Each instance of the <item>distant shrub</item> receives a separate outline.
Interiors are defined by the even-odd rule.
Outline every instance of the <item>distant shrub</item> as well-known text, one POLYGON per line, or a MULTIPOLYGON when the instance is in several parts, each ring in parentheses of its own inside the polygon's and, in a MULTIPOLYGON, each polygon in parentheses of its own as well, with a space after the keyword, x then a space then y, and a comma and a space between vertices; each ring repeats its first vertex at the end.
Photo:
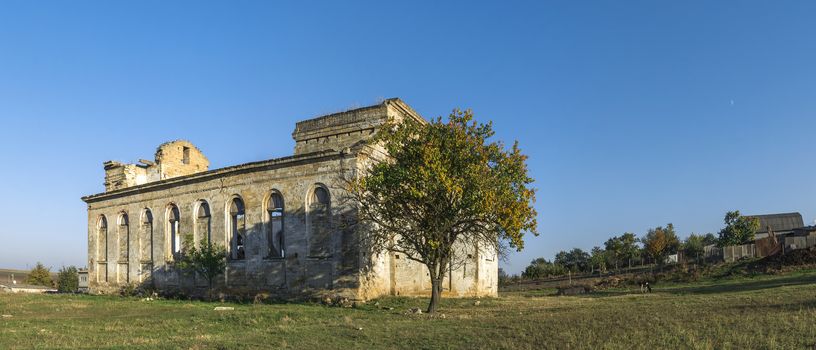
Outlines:
POLYGON ((509 285, 515 283, 520 282, 518 281, 522 278, 518 275, 510 275, 505 272, 502 268, 499 268, 498 273, 498 284, 500 287, 509 285))
POLYGON ((78 270, 76 267, 72 266, 67 267, 63 266, 58 273, 57 280, 57 288, 59 292, 72 293, 77 291, 79 282, 78 279, 78 270))
POLYGON ((135 296, 139 295, 140 291, 138 289, 136 285, 131 283, 132 284, 127 284, 120 287, 120 295, 123 296, 128 297, 135 296))
POLYGON ((675 282, 694 282, 700 279, 701 275, 700 270, 696 269, 689 269, 679 268, 672 271, 662 274, 658 274, 660 279, 675 282))
POLYGON ((537 279, 563 275, 567 274, 567 269, 562 265, 553 263, 543 258, 537 258, 528 265, 522 273, 522 278, 529 279, 537 279))
POLYGON ((55 286, 50 273, 50 269, 45 267, 41 262, 37 262, 36 266, 30 271, 26 279, 26 283, 32 285, 40 285, 50 287, 55 286))

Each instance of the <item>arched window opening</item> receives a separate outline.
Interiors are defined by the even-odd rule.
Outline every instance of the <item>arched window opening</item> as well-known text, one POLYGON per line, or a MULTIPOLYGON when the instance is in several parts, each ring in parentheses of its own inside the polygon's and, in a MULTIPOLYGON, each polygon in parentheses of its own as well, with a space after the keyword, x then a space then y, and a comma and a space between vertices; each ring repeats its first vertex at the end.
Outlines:
POLYGON ((128 214, 122 213, 119 218, 118 236, 119 256, 119 261, 127 262, 129 257, 129 229, 128 214))
POLYGON ((266 205, 267 211, 267 218, 266 233, 268 245, 268 257, 273 258, 281 258, 285 257, 284 244, 283 221, 284 205, 283 198, 280 193, 274 191, 268 200, 266 205))
POLYGON ((316 257, 324 257, 331 254, 331 231, 330 208, 330 196, 328 190, 322 186, 318 186, 312 192, 309 198, 308 215, 307 219, 309 226, 310 237, 309 248, 309 255, 316 257))
POLYGON ((181 235, 179 231, 179 225, 180 217, 179 208, 172 204, 168 210, 167 217, 168 217, 167 224, 167 231, 169 234, 169 240, 170 256, 175 257, 181 250, 181 235))
POLYGON ((97 228, 97 240, 98 238, 97 247, 97 261, 108 261, 108 247, 107 243, 108 239, 108 232, 107 221, 105 216, 101 216, 98 223, 97 228))
POLYGON ((211 244, 211 217, 210 208, 207 202, 203 200, 199 202, 196 218, 196 243, 202 240, 202 239, 206 239, 207 244, 211 244))
POLYGON ((152 244, 153 238, 153 218, 152 213, 149 209, 145 209, 142 215, 141 229, 141 233, 139 241, 140 249, 140 260, 144 262, 152 262, 153 260, 152 244))
POLYGON ((230 204, 229 211, 230 243, 230 257, 235 260, 245 260, 246 226, 244 202, 239 198, 234 198, 230 204))
POLYGON ((96 276, 96 280, 99 282, 107 282, 108 280, 107 264, 109 247, 108 246, 108 226, 106 217, 103 214, 99 219, 97 226, 97 258, 98 262, 96 276))
POLYGON ((312 204, 325 205, 327 206, 329 203, 329 194, 327 190, 323 187, 317 186, 312 194, 311 202, 312 204))

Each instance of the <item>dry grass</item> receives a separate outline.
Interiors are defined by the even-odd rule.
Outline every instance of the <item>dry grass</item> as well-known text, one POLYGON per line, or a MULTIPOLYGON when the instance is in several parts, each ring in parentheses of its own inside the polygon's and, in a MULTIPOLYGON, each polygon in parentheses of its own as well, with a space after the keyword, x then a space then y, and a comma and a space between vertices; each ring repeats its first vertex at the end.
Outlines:
POLYGON ((704 349, 735 348, 813 348, 816 341, 816 270, 781 275, 704 281, 692 284, 657 285, 654 293, 646 295, 624 290, 614 290, 595 295, 576 297, 554 297, 540 291, 509 293, 499 298, 483 299, 478 307, 470 299, 445 299, 442 306, 443 317, 404 314, 408 308, 425 306, 427 299, 387 298, 379 300, 379 306, 369 303, 357 309, 332 308, 314 304, 281 304, 267 305, 233 304, 235 311, 213 312, 216 303, 181 301, 142 301, 132 298, 60 295, 22 295, 0 294, 0 313, 13 316, 0 319, 0 348, 117 348, 248 349, 273 347, 307 349, 431 348, 482 349, 598 348, 621 349, 689 348, 704 349))

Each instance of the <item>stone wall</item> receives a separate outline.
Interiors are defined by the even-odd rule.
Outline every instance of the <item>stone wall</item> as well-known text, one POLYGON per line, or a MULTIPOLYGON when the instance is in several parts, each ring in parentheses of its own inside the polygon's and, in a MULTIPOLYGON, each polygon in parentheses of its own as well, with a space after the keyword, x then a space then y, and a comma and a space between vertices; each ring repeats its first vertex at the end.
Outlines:
POLYGON ((174 269, 171 236, 171 208, 176 207, 179 214, 178 236, 191 236, 188 242, 198 242, 209 235, 215 244, 230 247, 230 219, 229 207, 235 197, 244 202, 246 227, 245 260, 230 260, 222 286, 270 291, 280 291, 284 294, 304 293, 307 289, 348 287, 349 278, 339 275, 350 265, 354 266, 359 262, 350 260, 343 250, 356 248, 356 242, 340 241, 353 239, 341 234, 340 222, 349 210, 337 201, 331 201, 329 222, 324 228, 330 232, 322 250, 329 253, 318 256, 310 256, 312 224, 307 202, 310 195, 318 185, 327 188, 333 199, 342 197, 342 186, 337 169, 353 165, 353 158, 330 154, 251 165, 234 173, 191 179, 178 184, 137 190, 97 201, 89 201, 89 271, 92 289, 109 290, 125 284, 151 281, 160 289, 191 287, 195 281, 187 280, 174 269), (270 258, 266 228, 270 221, 267 212, 268 200, 274 190, 284 198, 283 226, 285 258, 270 258), (212 212, 208 219, 210 232, 203 232, 207 226, 197 225, 197 209, 204 202, 212 212), (101 235, 99 223, 102 218, 107 222, 107 241, 101 235), (122 224, 126 217, 129 224, 122 224))
POLYGON ((209 161, 198 148, 188 141, 178 140, 159 145, 155 155, 155 164, 158 168, 159 180, 167 179, 207 171, 209 166, 209 161))
MULTIPOLYGON (((88 203, 88 261, 90 290, 97 292, 112 292, 127 284, 144 284, 166 291, 203 292, 208 284, 202 278, 185 274, 175 268, 176 250, 208 239, 231 250, 226 273, 217 281, 217 288, 231 293, 246 294, 262 292, 283 297, 303 297, 328 293, 355 299, 368 299, 383 295, 427 295, 430 291, 430 281, 425 267, 396 254, 366 251, 359 244, 360 228, 345 224, 354 220, 354 208, 347 204, 344 179, 384 158, 381 148, 363 143, 385 120, 420 117, 400 100, 392 99, 375 106, 300 122, 293 133, 296 143, 294 156, 245 164, 209 171, 207 158, 188 141, 176 141, 160 145, 154 162, 144 161, 140 165, 106 162, 106 192, 82 198, 88 203), (318 187, 328 192, 326 203, 319 203, 315 193, 318 187), (269 199, 276 193, 283 203, 281 212, 269 199)), ((446 294, 459 296, 496 295, 497 259, 489 260, 474 249, 462 265, 451 271, 446 281, 446 294)))
POLYGON ((398 99, 389 99, 380 104, 298 122, 292 135, 295 142, 295 155, 331 150, 338 151, 353 147, 370 138, 375 132, 377 128, 390 119, 398 121, 408 118, 423 122, 422 118, 406 104, 398 99))
POLYGON ((156 150, 154 161, 140 160, 140 164, 125 164, 115 161, 108 161, 104 163, 105 177, 105 191, 108 192, 171 178, 207 171, 209 166, 209 161, 198 148, 188 141, 179 140, 161 144, 156 150))

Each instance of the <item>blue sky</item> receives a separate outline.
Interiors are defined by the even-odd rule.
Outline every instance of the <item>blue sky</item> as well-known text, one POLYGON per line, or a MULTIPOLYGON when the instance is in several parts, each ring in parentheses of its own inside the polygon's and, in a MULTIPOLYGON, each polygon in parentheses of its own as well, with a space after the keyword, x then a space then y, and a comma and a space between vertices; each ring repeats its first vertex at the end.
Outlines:
POLYGON ((480 120, 494 120, 498 139, 519 141, 537 183, 540 237, 528 237, 525 251, 511 255, 504 267, 516 273, 536 256, 551 258, 558 250, 599 245, 610 236, 629 231, 642 235, 648 228, 672 222, 683 237, 692 232, 717 232, 725 212, 736 208, 745 213, 801 212, 808 223, 816 219, 816 24, 816 2, 707 1, 415 2, 247 2, 162 1, 118 2, 64 1, 52 2, 8 1, 0 3, 0 191, 0 267, 28 268, 38 260, 56 268, 66 263, 84 266, 86 257, 86 210, 79 197, 103 191, 102 161, 150 158, 158 144, 171 139, 189 139, 203 150, 215 168, 292 154, 291 134, 296 120, 376 102, 381 98, 400 97, 427 118, 449 113, 455 107, 472 108, 480 120))

